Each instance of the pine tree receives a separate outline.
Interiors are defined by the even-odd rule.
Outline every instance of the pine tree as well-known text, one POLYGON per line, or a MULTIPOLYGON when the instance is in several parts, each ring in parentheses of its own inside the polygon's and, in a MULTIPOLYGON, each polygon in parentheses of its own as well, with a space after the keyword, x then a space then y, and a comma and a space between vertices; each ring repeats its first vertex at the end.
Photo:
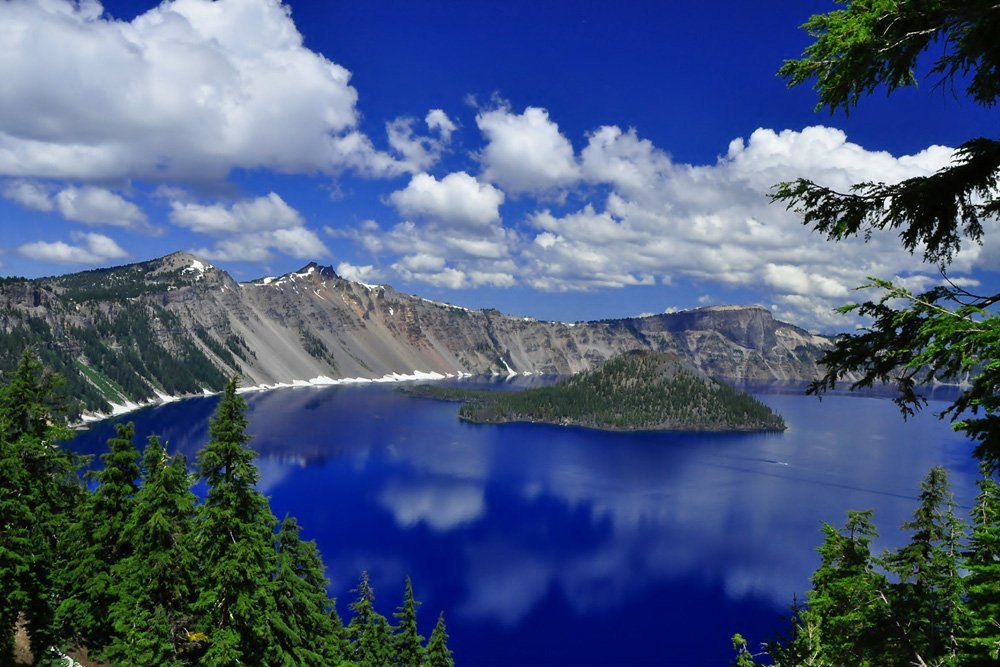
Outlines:
POLYGON ((962 666, 967 667, 983 667, 1000 663, 1000 487, 993 475, 991 467, 984 463, 981 467, 980 489, 972 514, 972 532, 963 565, 968 574, 965 580, 969 621, 962 643, 962 666))
POLYGON ((452 657, 452 652, 447 648, 448 635, 446 629, 443 611, 439 616, 437 623, 429 638, 426 650, 428 667, 454 667, 454 661, 452 657))
POLYGON ((821 556, 821 564, 812 577, 813 588, 807 595, 810 617, 814 614, 823 638, 819 664, 858 665, 892 664, 886 657, 885 632, 888 622, 888 605, 885 595, 887 584, 885 577, 875 570, 876 563, 870 552, 870 543, 878 535, 871 521, 871 511, 850 511, 843 531, 838 531, 828 524, 824 525, 825 541, 818 551, 821 556))
POLYGON ((277 605, 274 630, 276 646, 281 649, 276 657, 284 662, 272 664, 328 666, 337 664, 344 656, 340 652, 338 629, 329 610, 332 605, 326 590, 328 582, 324 575, 324 568, 314 541, 301 541, 297 522, 294 517, 286 517, 279 530, 277 541, 277 567, 273 585, 273 594, 277 605))
POLYGON ((210 440, 197 456, 197 476, 208 485, 204 502, 199 508, 195 530, 194 548, 204 566, 198 575, 199 595, 194 608, 200 630, 208 637, 208 648, 201 661, 206 667, 258 663, 274 649, 271 625, 275 617, 274 600, 270 593, 270 578, 275 569, 274 528, 276 522, 266 498, 255 489, 259 474, 253 462, 255 453, 245 447, 250 437, 246 434, 245 402, 236 392, 235 379, 227 384, 209 427, 210 440))
POLYGON ((90 475, 97 483, 97 488, 78 507, 75 518, 65 537, 73 545, 73 554, 63 574, 61 584, 67 595, 58 608, 57 614, 60 624, 82 644, 98 652, 110 639, 112 629, 108 621, 109 609, 113 601, 111 572, 114 565, 131 553, 131 541, 125 539, 125 527, 132 512, 139 474, 138 451, 133 443, 134 423, 116 424, 116 437, 107 440, 109 451, 101 455, 103 467, 90 475))
POLYGON ((0 388, 0 592, 0 660, 10 663, 14 625, 20 617, 24 622, 36 660, 47 662, 55 659, 53 649, 62 639, 54 615, 61 598, 57 578, 66 560, 65 543, 60 539, 66 532, 72 508, 79 503, 84 491, 76 472, 80 464, 75 457, 56 445, 57 441, 68 438, 69 432, 59 418, 58 379, 43 370, 39 361, 30 351, 25 351, 8 384, 0 388))
POLYGON ((114 602, 111 606, 108 621, 115 633, 100 657, 112 664, 178 666, 188 664, 182 658, 191 643, 184 633, 194 589, 192 577, 195 560, 188 547, 195 504, 185 458, 179 454, 170 459, 156 436, 151 436, 144 452, 143 461, 144 476, 142 486, 136 494, 134 506, 123 535, 133 546, 132 553, 112 568, 114 602))
POLYGON ((423 663, 425 658, 423 646, 424 638, 419 634, 417 624, 417 608, 421 603, 415 600, 410 577, 407 577, 405 583, 405 592, 403 605, 397 608, 393 615, 398 623, 393 637, 394 663, 400 667, 420 667, 423 663))
POLYGON ((920 503, 912 520, 903 524, 903 528, 912 532, 911 542, 886 558, 890 571, 897 575, 898 583, 892 587, 891 600, 894 614, 899 620, 900 640, 909 662, 938 664, 944 666, 958 665, 957 641, 964 612, 962 604, 963 585, 959 571, 960 543, 964 528, 953 512, 954 505, 944 468, 936 465, 921 484, 920 503))
POLYGON ((356 591, 358 595, 356 601, 350 605, 354 615, 346 628, 351 644, 350 648, 351 652, 350 659, 364 667, 388 667, 391 663, 391 637, 386 619, 374 609, 374 591, 370 584, 367 571, 363 571, 356 591))

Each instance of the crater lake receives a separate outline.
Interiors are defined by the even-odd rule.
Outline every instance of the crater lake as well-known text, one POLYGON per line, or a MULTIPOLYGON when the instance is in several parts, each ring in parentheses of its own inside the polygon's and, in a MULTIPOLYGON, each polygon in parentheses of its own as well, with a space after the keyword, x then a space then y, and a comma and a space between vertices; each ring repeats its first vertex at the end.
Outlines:
MULTIPOLYGON (((420 608, 420 632, 426 637, 443 610, 457 665, 727 665, 734 658, 729 637, 739 631, 755 646, 786 628, 793 595, 801 600, 817 563, 822 521, 841 526, 849 509, 873 509, 881 535, 873 551, 907 542, 899 527, 914 512, 919 483, 933 464, 945 465, 963 519, 975 495, 977 472, 969 442, 933 415, 948 404, 936 402, 906 422, 886 398, 833 395, 820 400, 797 393, 754 392, 787 420, 784 433, 618 433, 536 424, 474 425, 457 420, 457 404, 407 396, 388 385, 284 389, 244 395, 263 490, 279 520, 288 514, 298 517, 304 537, 318 542, 341 616, 346 620, 360 571, 369 570, 376 593, 376 608, 388 618, 403 599, 404 577, 411 576, 420 608)), ((68 444, 79 453, 100 455, 116 421, 135 421, 139 449, 148 434, 158 434, 191 462, 208 439, 207 428, 217 397, 178 401, 94 424, 68 444)))

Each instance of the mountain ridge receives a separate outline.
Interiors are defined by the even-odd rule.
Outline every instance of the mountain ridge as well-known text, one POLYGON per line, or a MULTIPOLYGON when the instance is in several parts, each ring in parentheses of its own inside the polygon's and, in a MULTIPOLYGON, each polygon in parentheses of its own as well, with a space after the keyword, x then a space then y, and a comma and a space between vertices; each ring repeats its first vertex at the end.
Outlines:
POLYGON ((36 279, 0 278, 0 352, 16 358, 17 346, 35 345, 48 364, 70 377, 71 396, 86 410, 106 412, 111 403, 157 401, 165 395, 197 394, 219 390, 229 376, 238 375, 243 386, 271 385, 311 379, 377 378, 421 372, 443 375, 532 373, 569 374, 589 369, 615 355, 635 348, 675 352, 707 373, 728 380, 809 381, 818 375, 816 361, 832 340, 779 321, 761 306, 716 306, 647 316, 566 323, 503 314, 494 309, 471 309, 402 293, 388 285, 369 285, 344 279, 330 267, 311 261, 297 271, 241 282, 192 253, 177 252, 144 262, 36 279))

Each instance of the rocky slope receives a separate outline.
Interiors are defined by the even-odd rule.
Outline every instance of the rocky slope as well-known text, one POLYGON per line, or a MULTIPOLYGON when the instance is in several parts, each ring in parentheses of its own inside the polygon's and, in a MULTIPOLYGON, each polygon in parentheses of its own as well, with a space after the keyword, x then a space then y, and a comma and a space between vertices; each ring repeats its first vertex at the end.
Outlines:
POLYGON ((572 373, 590 369, 623 351, 639 349, 675 352, 711 375, 730 380, 809 380, 817 375, 816 358, 831 345, 828 339, 775 320, 765 308, 724 306, 645 317, 577 323, 547 322, 505 315, 493 310, 470 310, 401 293, 388 286, 365 285, 339 278, 331 268, 310 264, 294 274, 242 283, 188 253, 176 253, 147 262, 38 280, 0 279, 0 364, 9 367, 22 347, 32 344, 49 364, 69 377, 70 394, 90 410, 108 409, 108 402, 156 400, 158 396, 217 390, 234 373, 245 386, 314 379, 371 378, 422 371, 444 374, 572 373))

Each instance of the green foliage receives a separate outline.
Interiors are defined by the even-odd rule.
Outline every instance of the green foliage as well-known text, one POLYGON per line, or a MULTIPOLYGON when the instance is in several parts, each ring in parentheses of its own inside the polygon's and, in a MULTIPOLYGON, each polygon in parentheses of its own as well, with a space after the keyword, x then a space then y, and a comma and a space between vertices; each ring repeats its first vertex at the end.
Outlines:
POLYGON ((425 657, 423 642, 424 638, 419 634, 417 626, 417 607, 421 604, 414 598, 411 579, 407 576, 405 586, 405 593, 403 605, 397 608, 393 615, 397 622, 397 626, 393 638, 395 657, 395 664, 401 667, 419 667, 423 664, 425 657))
MULTIPOLYGON (((995 665, 1000 642, 997 590, 1000 578, 996 483, 987 467, 983 466, 982 492, 973 511, 973 530, 968 539, 953 512, 953 504, 944 468, 933 468, 921 485, 920 501, 912 520, 902 524, 912 535, 909 543, 876 559, 869 550, 877 534, 871 522, 871 512, 850 512, 844 529, 824 525, 825 541, 819 548, 822 562, 813 575, 806 606, 793 608, 791 628, 786 638, 766 644, 764 652, 776 667, 799 665, 846 666, 910 665, 963 666, 995 665), (962 570, 970 572, 963 581, 962 570)), ((741 637, 734 645, 739 665, 755 664, 741 637)))
POLYGON ((76 473, 80 462, 54 443, 68 436, 68 430, 58 424, 53 408, 59 400, 54 392, 59 383, 43 369, 34 354, 24 352, 10 380, 0 388, 0 592, 0 663, 13 664, 11 652, 14 624, 21 616, 37 659, 47 663, 54 659, 53 648, 58 644, 59 628, 56 619, 56 609, 59 603, 58 584, 70 546, 61 540, 71 520, 73 508, 80 502, 83 490, 76 473))
MULTIPOLYGON (((840 380, 859 374, 855 387, 888 381, 900 384, 900 404, 906 414, 923 405, 915 386, 937 380, 966 380, 973 386, 943 414, 977 442, 975 455, 1000 466, 1000 328, 995 305, 1000 302, 1000 293, 976 295, 950 282, 919 295, 874 277, 867 286, 882 293, 874 300, 846 306, 841 310, 871 318, 872 323, 861 333, 844 336, 820 362, 827 368, 825 376, 811 387, 815 393, 831 388, 840 380)), ((965 92, 980 105, 993 106, 1000 91, 1000 17, 994 4, 986 1, 904 0, 852 0, 841 10, 812 17, 804 27, 815 39, 800 59, 786 62, 779 72, 794 86, 814 79, 821 106, 847 111, 880 86, 892 90, 917 83, 918 58, 933 45, 936 56, 929 73, 944 87, 965 86, 965 92)), ((903 246, 911 252, 922 250, 925 259, 946 268, 963 243, 981 243, 986 224, 1000 215, 1000 141, 977 137, 960 146, 952 163, 931 176, 912 178, 895 184, 858 183, 847 193, 839 193, 805 179, 776 185, 771 197, 802 214, 805 224, 837 240, 882 229, 897 229, 903 246)))
POLYGON ((439 616, 437 623, 429 638, 427 648, 427 663, 428 667, 454 667, 454 661, 452 657, 452 653, 447 646, 448 635, 446 629, 443 612, 439 616))
MULTIPOLYGON (((314 543, 302 540, 296 519, 287 517, 276 534, 268 500, 255 489, 259 476, 247 443, 245 405, 230 381, 209 426, 210 441, 197 457, 197 477, 207 485, 205 500, 198 505, 184 456, 170 456, 156 437, 151 436, 139 463, 132 424, 119 424, 89 493, 80 481, 78 460, 53 443, 68 432, 52 414, 57 383, 32 354, 25 354, 8 383, 0 386, 0 591, 0 664, 13 664, 13 638, 16 622, 24 622, 38 664, 60 664, 56 648, 87 646, 92 656, 112 666, 267 665, 290 667, 358 664, 376 666, 420 664, 426 650, 417 631, 416 606, 409 579, 395 632, 374 607, 374 594, 365 572, 348 629, 343 626, 327 588, 322 561, 314 543)), ((449 655, 442 627, 432 642, 435 655, 449 655)))
MULTIPOLYGON (((637 351, 611 359, 598 369, 573 376, 552 386, 513 392, 474 392, 467 394, 469 401, 458 412, 463 419, 478 422, 538 421, 549 423, 579 425, 594 428, 622 430, 784 430, 784 421, 757 399, 726 384, 703 376, 692 367, 686 366, 673 354, 637 351)), ((451 401, 456 397, 452 390, 444 389, 440 394, 451 401)))

